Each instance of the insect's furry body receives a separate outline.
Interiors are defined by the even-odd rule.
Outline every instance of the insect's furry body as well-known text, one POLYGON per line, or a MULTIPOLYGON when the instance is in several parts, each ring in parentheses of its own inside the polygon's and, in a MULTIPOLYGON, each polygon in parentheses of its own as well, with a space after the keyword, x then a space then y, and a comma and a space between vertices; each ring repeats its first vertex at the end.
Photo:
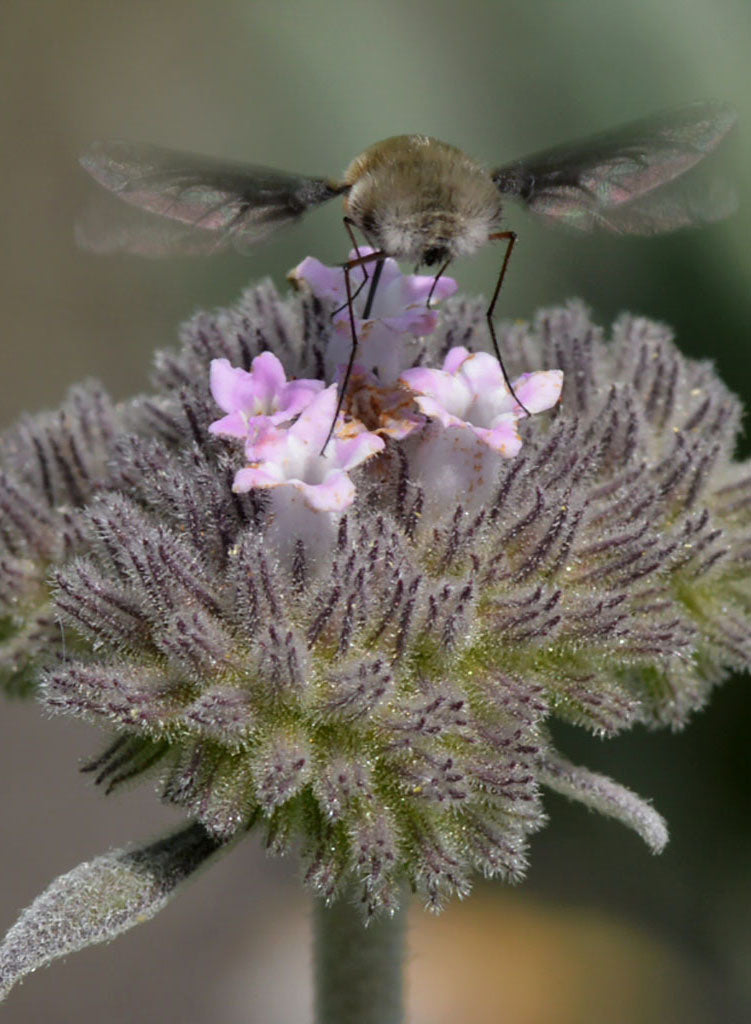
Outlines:
POLYGON ((349 165, 341 183, 349 188, 344 200, 345 212, 372 245, 393 258, 426 265, 440 264, 471 253, 488 242, 490 235, 500 227, 502 212, 501 195, 489 172, 456 147, 424 135, 402 135, 389 138, 368 148, 349 165))

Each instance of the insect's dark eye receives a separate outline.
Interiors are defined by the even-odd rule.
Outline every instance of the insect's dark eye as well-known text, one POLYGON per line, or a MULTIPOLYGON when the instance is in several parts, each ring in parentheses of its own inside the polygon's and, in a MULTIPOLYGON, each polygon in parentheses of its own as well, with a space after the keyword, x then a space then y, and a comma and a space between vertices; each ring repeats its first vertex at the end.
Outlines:
POLYGON ((426 249, 423 254, 422 261, 427 267, 446 262, 448 258, 448 251, 446 247, 436 246, 426 249))
POLYGON ((361 225, 362 229, 365 234, 372 234, 375 232, 376 224, 376 220, 372 212, 366 211, 361 218, 361 225))

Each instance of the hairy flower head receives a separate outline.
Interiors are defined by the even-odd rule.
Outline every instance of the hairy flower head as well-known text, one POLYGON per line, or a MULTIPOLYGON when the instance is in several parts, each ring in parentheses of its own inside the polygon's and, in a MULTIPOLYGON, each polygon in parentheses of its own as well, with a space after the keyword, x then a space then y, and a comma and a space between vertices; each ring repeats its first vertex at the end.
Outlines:
POLYGON ((528 836, 544 823, 543 786, 555 789, 631 824, 655 850, 665 843, 664 823, 649 805, 617 784, 569 763, 554 746, 547 725, 555 717, 607 736, 636 724, 681 726, 730 668, 747 667, 751 656, 751 470, 733 459, 740 408, 709 366, 681 357, 666 328, 641 318, 621 317, 607 337, 578 304, 541 313, 534 322, 501 329, 500 341, 528 417, 505 387, 496 362, 481 351, 488 339, 480 305, 455 299, 441 316, 425 307, 426 285, 394 275, 368 323, 355 317, 363 336, 342 414, 325 449, 336 406, 335 381, 351 345, 348 310, 330 314, 341 298, 341 274, 306 261, 295 275, 308 286, 284 300, 267 284, 248 290, 231 309, 200 315, 183 328, 181 350, 158 355, 153 393, 113 410, 97 390, 75 393, 72 412, 31 421, 3 442, 1 575, 6 623, 0 636, 0 664, 8 680, 41 668, 44 706, 99 722, 112 732, 111 743, 88 767, 108 789, 147 770, 158 776, 164 798, 183 807, 219 843, 254 825, 274 851, 300 847, 308 886, 327 899, 354 877, 368 913, 393 906, 406 879, 434 906, 468 891, 474 871, 516 880, 525 870, 528 836), (50 639, 56 616, 66 624, 67 656, 32 641, 41 621, 50 639))

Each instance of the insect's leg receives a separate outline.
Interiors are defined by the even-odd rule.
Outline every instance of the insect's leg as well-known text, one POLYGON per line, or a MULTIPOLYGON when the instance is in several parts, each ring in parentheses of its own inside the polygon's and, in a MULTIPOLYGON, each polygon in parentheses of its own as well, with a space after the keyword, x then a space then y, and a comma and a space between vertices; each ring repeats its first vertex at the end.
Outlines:
MULTIPOLYGON (((348 216, 344 216, 343 221, 344 227, 348 234, 353 247, 357 255, 357 259, 362 259, 361 255, 359 245, 353 229, 356 226, 354 221, 348 216)), ((366 264, 360 264, 363 272, 363 278, 352 295, 352 300, 356 299, 365 285, 369 278, 366 264)), ((332 316, 334 316, 341 312, 349 304, 345 302, 333 311, 332 316)))
MULTIPOLYGON (((358 242, 354 232, 355 222, 348 216, 344 216, 342 220, 358 259, 360 259, 361 255, 358 242)), ((366 268, 364 265, 362 268, 366 281, 369 275, 366 268)))
POLYGON ((529 411, 520 400, 516 394, 509 378, 503 361, 498 343, 493 320, 494 313, 508 265, 511 253, 518 236, 512 231, 503 231, 488 236, 490 241, 506 240, 507 246, 501 268, 491 301, 486 312, 486 318, 495 354, 499 362, 504 381, 511 395, 525 413, 530 416, 529 411))
POLYGON ((363 319, 369 318, 371 311, 377 288, 384 265, 384 257, 381 252, 380 257, 377 261, 363 313, 363 319))
POLYGON ((358 342, 352 302, 353 298, 352 285, 350 276, 352 269, 358 266, 364 267, 366 263, 377 262, 366 304, 364 319, 369 315, 376 286, 380 278, 385 256, 381 251, 376 252, 351 260, 342 265, 345 279, 345 287, 347 294, 347 304, 352 344, 350 355, 344 377, 340 386, 336 410, 328 433, 320 453, 322 456, 333 434, 337 419, 341 411, 354 364, 358 342))
POLYGON ((426 303, 426 308, 431 308, 430 306, 433 295, 440 279, 444 274, 448 268, 451 262, 450 258, 440 267, 435 276, 428 295, 426 303))

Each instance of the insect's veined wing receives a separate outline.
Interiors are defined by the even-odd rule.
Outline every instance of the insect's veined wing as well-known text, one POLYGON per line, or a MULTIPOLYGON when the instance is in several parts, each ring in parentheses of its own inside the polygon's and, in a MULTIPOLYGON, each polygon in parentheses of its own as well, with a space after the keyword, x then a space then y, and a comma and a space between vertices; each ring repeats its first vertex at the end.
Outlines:
POLYGON ((103 188, 125 203, 112 204, 96 196, 76 227, 79 243, 97 251, 127 251, 147 255, 215 252, 232 243, 241 248, 257 243, 277 229, 298 219, 303 213, 346 190, 335 182, 165 149, 156 146, 118 141, 96 142, 81 159, 81 164, 103 188))
POLYGON ((596 229, 629 234, 652 234, 713 221, 731 213, 738 204, 734 190, 710 156, 736 122, 735 110, 720 101, 703 101, 621 126, 613 130, 541 152, 494 171, 492 177, 501 192, 517 200, 548 221, 584 231, 596 229))

